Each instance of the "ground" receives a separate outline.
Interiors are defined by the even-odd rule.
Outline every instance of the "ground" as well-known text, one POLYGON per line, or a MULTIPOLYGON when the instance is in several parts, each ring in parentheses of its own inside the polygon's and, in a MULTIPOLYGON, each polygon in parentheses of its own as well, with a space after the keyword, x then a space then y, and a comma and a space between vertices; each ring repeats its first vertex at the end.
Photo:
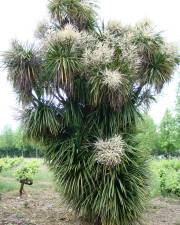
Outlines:
MULTIPOLYGON (((73 214, 72 210, 67 208, 66 205, 55 191, 50 189, 48 190, 44 190, 39 193, 32 193, 21 198, 16 194, 14 192, 6 194, 2 196, 2 201, 0 207, 0 225, 79 225, 78 219, 75 218, 77 217, 73 214)), ((145 213, 143 225, 180 225, 180 201, 176 200, 169 199, 163 198, 154 198, 151 202, 146 213, 145 213)))
POLYGON ((144 225, 180 225, 180 200, 168 198, 157 197, 152 200, 151 200, 148 208, 145 214, 146 222, 144 222, 144 225))
MULTIPOLYGON (((0 182, 6 183, 6 191, 1 191, 0 202, 0 225, 80 225, 78 224, 85 225, 85 223, 80 223, 77 217, 73 213, 72 209, 68 208, 66 204, 63 200, 61 196, 55 190, 52 178, 52 174, 48 171, 44 164, 41 169, 32 186, 26 186, 26 193, 20 199, 18 192, 18 187, 19 185, 11 174, 7 172, 0 176, 0 182), (9 186, 14 182, 16 184, 12 187, 9 186)), ((180 199, 167 198, 159 197, 154 197, 147 206, 147 210, 144 214, 143 225, 180 225, 180 199)))

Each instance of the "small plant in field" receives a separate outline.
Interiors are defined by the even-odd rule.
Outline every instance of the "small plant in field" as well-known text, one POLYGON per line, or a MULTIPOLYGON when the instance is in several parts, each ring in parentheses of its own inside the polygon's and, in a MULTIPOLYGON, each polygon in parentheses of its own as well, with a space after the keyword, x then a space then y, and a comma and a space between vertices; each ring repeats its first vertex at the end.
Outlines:
POLYGON ((16 170, 16 174, 15 172, 16 178, 21 184, 19 192, 21 197, 24 192, 24 186, 25 184, 30 185, 34 184, 33 183, 33 179, 35 175, 38 171, 38 166, 36 161, 34 160, 31 161, 26 163, 16 170))

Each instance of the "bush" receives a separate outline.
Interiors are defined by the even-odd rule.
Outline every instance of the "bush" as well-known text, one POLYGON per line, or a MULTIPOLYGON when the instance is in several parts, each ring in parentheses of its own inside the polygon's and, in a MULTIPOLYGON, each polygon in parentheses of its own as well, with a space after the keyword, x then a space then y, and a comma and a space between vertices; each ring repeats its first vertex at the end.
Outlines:
POLYGON ((154 176, 153 175, 153 180, 159 179, 158 180, 160 181, 152 181, 159 185, 159 188, 160 192, 163 196, 174 195, 180 197, 180 160, 178 159, 172 159, 164 160, 165 159, 158 161, 154 161, 152 164, 152 169, 154 176))
POLYGON ((23 179, 26 179, 33 180, 33 179, 35 175, 38 171, 38 166, 36 161, 34 160, 30 160, 32 161, 27 162, 20 167, 16 170, 15 175, 17 180, 20 181, 23 179))
POLYGON ((6 158, 1 158, 0 161, 0 172, 5 169, 6 170, 11 169, 20 165, 23 161, 24 160, 23 157, 19 157, 15 158, 5 157, 6 158))
POLYGON ((33 183, 33 179, 35 175, 38 171, 38 166, 36 161, 35 160, 31 160, 33 161, 30 161, 23 165, 21 167, 17 169, 15 174, 16 176, 16 178, 20 183, 21 184, 20 187, 19 191, 21 197, 24 192, 25 194, 24 190, 24 186, 25 184, 30 185, 34 184, 33 183))

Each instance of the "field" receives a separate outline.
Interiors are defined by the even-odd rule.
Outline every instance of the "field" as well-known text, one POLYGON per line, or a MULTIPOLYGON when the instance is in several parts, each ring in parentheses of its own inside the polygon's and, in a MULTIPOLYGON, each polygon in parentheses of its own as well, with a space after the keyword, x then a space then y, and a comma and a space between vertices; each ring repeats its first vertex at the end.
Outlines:
MULTIPOLYGON (((0 176, 0 225, 80 225, 86 225, 85 222, 80 222, 80 219, 75 216, 71 208, 67 207, 61 196, 57 193, 53 179, 53 174, 48 169, 42 160, 37 160, 39 168, 38 172, 35 177, 33 186, 25 186, 26 193, 20 198, 19 195, 19 188, 20 184, 16 181, 15 174, 15 167, 5 169, 1 171, 0 176)), ((143 225, 180 225, 180 203, 179 192, 180 184, 179 180, 180 162, 179 160, 154 160, 150 162, 152 174, 152 179, 150 191, 151 199, 147 205, 142 221, 143 225)))

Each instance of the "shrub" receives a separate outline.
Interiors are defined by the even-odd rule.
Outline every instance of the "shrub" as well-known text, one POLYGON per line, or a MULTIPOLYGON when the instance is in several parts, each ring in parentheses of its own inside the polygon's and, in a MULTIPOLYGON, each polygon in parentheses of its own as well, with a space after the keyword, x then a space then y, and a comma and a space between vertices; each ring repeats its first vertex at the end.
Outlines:
MULTIPOLYGON (((156 161, 155 165, 153 162, 154 167, 155 166, 154 170, 157 170, 158 176, 159 181, 160 191, 163 196, 172 195, 180 196, 180 160, 176 159, 171 159, 173 160, 164 160, 156 161)), ((154 180, 154 177, 153 178, 154 180)))
POLYGON ((38 166, 36 161, 34 160, 27 162, 17 169, 15 173, 16 177, 16 178, 21 184, 19 192, 20 192, 20 197, 24 192, 24 184, 31 185, 33 184, 33 179, 35 175, 38 171, 38 166))
POLYGON ((38 166, 36 161, 35 160, 31 160, 31 161, 25 163, 20 167, 16 170, 15 175, 17 180, 19 181, 23 179, 28 179, 32 180, 37 172, 38 172, 38 166))
POLYGON ((23 161, 24 160, 23 157, 19 157, 15 158, 5 157, 6 158, 1 158, 0 161, 0 171, 5 170, 11 169, 16 167, 20 165, 23 161))

